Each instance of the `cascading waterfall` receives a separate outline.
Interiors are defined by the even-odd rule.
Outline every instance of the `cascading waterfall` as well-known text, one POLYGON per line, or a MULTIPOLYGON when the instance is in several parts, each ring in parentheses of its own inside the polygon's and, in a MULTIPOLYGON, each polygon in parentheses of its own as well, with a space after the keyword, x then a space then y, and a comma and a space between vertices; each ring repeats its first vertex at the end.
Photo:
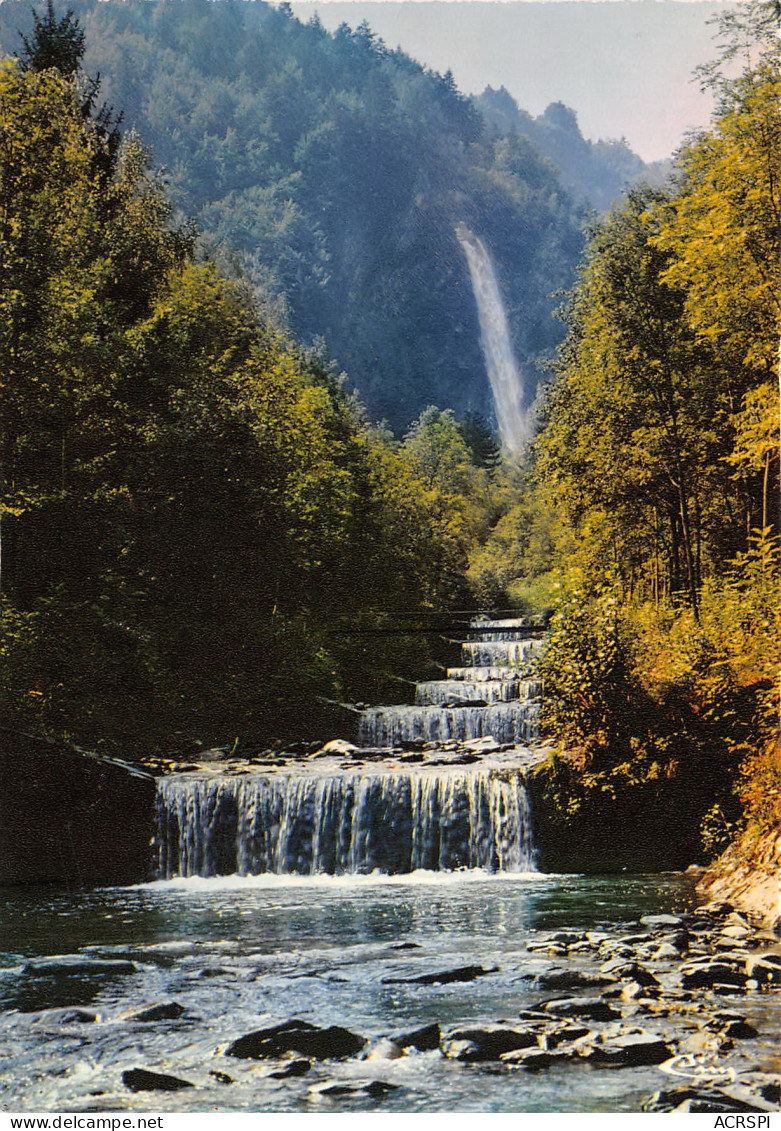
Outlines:
POLYGON ((162 781, 158 797, 157 872, 161 877, 272 873, 283 874, 408 873, 419 869, 440 870, 478 868, 490 871, 529 871, 535 868, 528 800, 520 770, 501 771, 470 768, 342 774, 308 777, 291 775, 196 779, 174 775, 162 781))
POLYGON ((523 378, 515 360, 503 302, 490 255, 481 240, 460 222, 456 228, 456 233, 466 257, 477 307, 481 336, 481 343, 492 393, 501 442, 510 453, 520 452, 529 438, 529 421, 523 406, 524 396, 523 378))
POLYGON ((360 736, 363 747, 388 748, 388 759, 361 769, 307 764, 272 772, 180 774, 162 778, 158 783, 156 836, 157 872, 160 877, 273 873, 288 875, 387 873, 475 868, 491 871, 534 871, 534 856, 528 798, 522 769, 516 764, 448 765, 401 765, 393 760, 393 746, 441 744, 484 738, 514 749, 536 739, 541 685, 527 670, 542 642, 521 638, 527 630, 518 622, 477 622, 473 625, 480 639, 462 644, 464 667, 448 670, 447 679, 417 684, 415 705, 372 708, 361 713, 360 736))
MULTIPOLYGON (((528 744, 536 739, 538 732, 540 682, 522 678, 525 670, 540 650, 543 642, 532 639, 497 639, 496 624, 489 627, 477 621, 480 640, 462 643, 462 655, 466 666, 447 670, 448 680, 417 684, 415 706, 388 706, 372 708, 362 713, 359 732, 362 745, 372 747, 396 747, 406 743, 468 741, 489 737, 502 744, 528 744), (477 699, 482 705, 470 704, 477 699)), ((523 627, 513 628, 518 622, 506 622, 508 635, 522 635, 523 627)))

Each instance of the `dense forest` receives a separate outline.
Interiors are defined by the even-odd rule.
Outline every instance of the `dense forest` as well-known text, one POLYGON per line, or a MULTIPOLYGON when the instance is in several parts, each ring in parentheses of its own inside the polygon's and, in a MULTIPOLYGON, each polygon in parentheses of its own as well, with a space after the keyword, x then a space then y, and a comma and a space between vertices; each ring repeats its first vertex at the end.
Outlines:
MULTIPOLYGON (((549 354, 561 337, 554 292, 571 285, 582 246, 583 191, 567 187, 586 185, 590 206, 600 207, 619 193, 625 176, 637 178, 643 164, 621 143, 590 147, 584 164, 584 142, 565 107, 551 108, 531 142, 523 128, 497 130, 482 117, 490 103, 470 101, 457 90, 451 76, 428 71, 399 50, 391 51, 364 25, 330 34, 315 21, 301 24, 284 5, 174 0, 152 3, 76 1, 73 7, 86 34, 85 70, 102 76, 103 97, 123 111, 125 128, 136 130, 166 173, 169 200, 208 234, 225 270, 235 263, 299 341, 311 346, 321 337, 375 418, 403 431, 428 404, 491 416, 492 409, 467 266, 454 229, 459 220, 471 227, 492 251, 500 276, 517 354, 533 384, 539 374, 534 362, 549 354)), ((28 32, 31 11, 26 0, 8 0, 0 6, 0 45, 8 54, 18 49, 18 29, 28 32)))
POLYGON ((713 126, 682 146, 672 179, 661 188, 636 188, 593 230, 567 310, 568 333, 548 393, 526 496, 503 520, 480 556, 493 583, 509 578, 508 545, 515 555, 516 585, 557 606, 545 664, 547 724, 569 749, 559 768, 564 808, 628 805, 641 823, 655 810, 673 811, 680 825, 694 813, 702 820, 706 852, 721 850, 748 818, 750 831, 777 828, 781 819, 778 674, 781 669, 781 590, 779 574, 779 388, 781 160, 781 90, 777 4, 758 3, 733 13, 721 22, 721 52, 700 77, 717 95, 713 126))
POLYGON ((116 114, 101 101, 97 82, 83 73, 84 32, 70 15, 58 18, 51 7, 27 39, 19 61, 7 61, 0 72, 0 205, 3 482, 2 543, 2 721, 124 753, 240 734, 253 740, 323 725, 317 697, 359 692, 383 659, 380 644, 372 644, 373 665, 366 664, 367 644, 343 633, 403 609, 440 607, 463 599, 468 538, 482 522, 493 488, 486 463, 496 459, 495 443, 480 421, 459 425, 451 412, 428 408, 399 444, 384 429, 369 426, 327 361, 298 347, 261 314, 249 284, 227 280, 195 250, 192 231, 180 223, 136 136, 121 133, 116 114))
MULTIPOLYGON (((523 463, 504 465, 489 426, 468 407, 485 407, 481 362, 474 312, 453 223, 466 216, 496 250, 522 357, 555 350, 551 291, 569 277, 581 244, 578 214, 552 163, 519 128, 487 119, 444 78, 383 47, 366 28, 330 34, 263 4, 111 3, 37 15, 0 70, 0 378, 2 382, 2 611, 0 723, 128 755, 243 739, 249 744, 334 728, 329 699, 381 699, 408 668, 413 641, 380 633, 408 613, 474 604, 554 611, 545 668, 547 726, 560 745, 549 771, 550 796, 564 823, 587 816, 599 834, 608 814, 667 812, 702 824, 706 852, 717 852, 744 823, 757 830, 779 822, 778 671, 781 666, 778 391, 781 92, 775 6, 759 2, 724 18, 721 55, 701 77, 718 95, 713 125, 683 146, 668 181, 637 185, 592 227, 563 312, 566 331, 545 387, 538 434, 523 463), (399 430, 372 422, 318 338, 323 335, 370 405, 399 430), (224 243, 208 243, 182 214, 186 207, 224 243), (149 161, 147 137, 170 170, 166 181, 149 161), (111 83, 89 77, 102 51, 111 83)), ((542 118, 573 134, 573 119, 558 107, 542 118)), ((17 4, 0 5, 5 49, 17 4)), ((619 143, 610 161, 632 163, 619 143)))

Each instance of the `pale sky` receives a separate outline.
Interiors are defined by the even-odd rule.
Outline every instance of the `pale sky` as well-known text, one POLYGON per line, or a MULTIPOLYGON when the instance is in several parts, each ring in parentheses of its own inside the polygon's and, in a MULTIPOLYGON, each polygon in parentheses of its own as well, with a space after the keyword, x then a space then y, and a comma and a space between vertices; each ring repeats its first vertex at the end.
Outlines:
POLYGON ((625 138, 646 161, 666 157, 679 145, 686 130, 707 125, 712 104, 692 79, 693 68, 713 56, 713 30, 706 21, 729 6, 717 0, 438 0, 292 0, 293 12, 306 21, 316 9, 324 25, 332 30, 343 21, 354 27, 365 19, 390 47, 400 46, 420 62, 442 72, 451 68, 459 88, 468 93, 479 93, 486 85, 507 87, 521 107, 537 115, 552 101, 563 101, 576 111, 583 134, 591 138, 625 138))

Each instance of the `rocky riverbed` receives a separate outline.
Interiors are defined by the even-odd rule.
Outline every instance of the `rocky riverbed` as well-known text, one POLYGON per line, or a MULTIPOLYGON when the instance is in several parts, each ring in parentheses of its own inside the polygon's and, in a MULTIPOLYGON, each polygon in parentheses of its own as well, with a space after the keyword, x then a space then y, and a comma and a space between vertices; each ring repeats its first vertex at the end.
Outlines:
MULTIPOLYGON (((205 905, 189 902, 178 941, 119 944, 133 896, 104 897, 105 942, 4 967, 0 982, 5 1007, 0 1040, 10 1068, 4 1075, 5 1105, 9 1110, 312 1110, 483 1110, 487 1093, 495 1110, 627 1110, 761 1113, 781 1110, 781 945, 727 903, 560 928, 542 926, 551 916, 573 920, 566 903, 586 893, 575 882, 540 880, 529 896, 550 909, 533 915, 519 903, 519 881, 450 882, 459 897, 447 906, 447 886, 440 877, 416 906, 401 883, 388 882, 387 898, 369 896, 372 881, 368 876, 359 900, 345 888, 338 902, 325 900, 316 884, 270 888, 272 904, 288 899, 289 918, 256 920, 250 885, 234 888, 219 906, 248 923, 241 942, 221 910, 227 936, 203 938, 205 905), (437 914, 450 932, 437 947, 423 925, 437 914), (282 937, 270 942, 270 930, 298 935, 302 947, 293 954, 282 937), (317 915, 317 948, 308 947, 303 924, 317 915)), ((600 905, 613 890, 601 880, 589 895, 600 905)), ((643 902, 641 883, 625 881, 636 905, 643 902)), ((159 932, 161 903, 150 911, 159 932)))

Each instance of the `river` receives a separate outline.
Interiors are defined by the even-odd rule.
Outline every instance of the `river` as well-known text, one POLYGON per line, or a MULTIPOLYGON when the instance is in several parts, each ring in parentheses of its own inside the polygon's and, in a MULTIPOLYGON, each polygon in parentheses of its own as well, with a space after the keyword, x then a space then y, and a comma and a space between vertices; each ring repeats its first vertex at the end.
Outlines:
POLYGON ((218 878, 165 881, 134 887, 85 891, 15 890, 3 894, 0 1048, 4 1063, 1 1103, 11 1111, 215 1110, 580 1111, 638 1110, 642 1097, 661 1085, 655 1067, 597 1070, 585 1064, 534 1073, 451 1061, 432 1050, 393 1061, 356 1060, 317 1067, 299 1079, 273 1080, 262 1062, 227 1059, 222 1053, 231 1040, 266 1023, 297 1017, 322 1025, 340 1024, 370 1039, 438 1021, 442 1027, 513 1018, 546 995, 534 977, 551 967, 551 959, 525 949, 542 931, 568 928, 628 931, 647 912, 678 911, 692 904, 691 884, 681 875, 600 877, 469 873, 403 876, 218 878), (196 1087, 175 1093, 132 1093, 120 1082, 123 1069, 145 1067, 187 1078, 196 1087), (318 1098, 310 1089, 325 1078, 383 1080, 400 1086, 382 1097, 318 1098), (468 983, 423 986, 386 981, 465 965, 499 968, 468 983), (181 1018, 147 1023, 132 1020, 132 1015, 161 1002, 184 1006, 181 1018), (80 959, 129 960, 134 967, 96 972, 68 973, 68 963, 80 959), (30 969, 36 959, 62 957, 61 968, 30 969), (214 1072, 231 1076, 233 1084, 220 1083, 214 1072), (78 1010, 95 1021, 73 1020, 78 1010))

